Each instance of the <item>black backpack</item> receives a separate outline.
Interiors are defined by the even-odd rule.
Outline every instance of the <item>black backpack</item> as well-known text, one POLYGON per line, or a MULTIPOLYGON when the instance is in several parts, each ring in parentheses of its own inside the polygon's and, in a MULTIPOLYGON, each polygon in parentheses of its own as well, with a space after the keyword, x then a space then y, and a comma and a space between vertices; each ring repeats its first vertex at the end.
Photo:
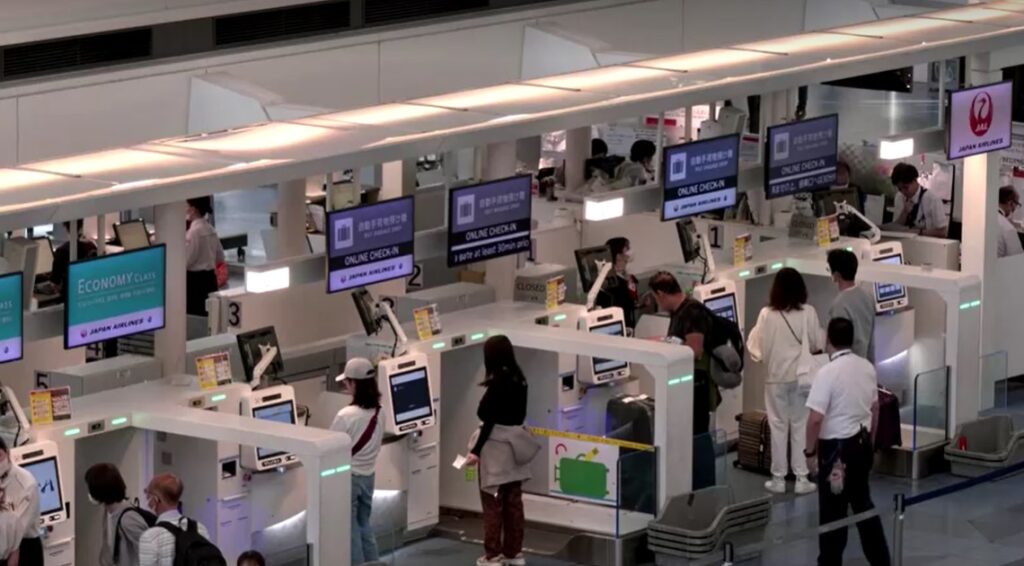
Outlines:
POLYGON ((156 525, 171 533, 175 539, 175 551, 174 566, 227 566, 227 563, 220 550, 211 542, 200 534, 198 530, 198 525, 193 519, 186 519, 187 525, 185 529, 168 522, 161 522, 156 525))
POLYGON ((157 515, 147 510, 140 507, 137 500, 132 506, 122 510, 118 516, 115 525, 115 530, 113 552, 112 558, 115 565, 120 562, 120 545, 122 534, 121 526, 124 515, 129 512, 133 512, 139 515, 144 521, 148 527, 153 527, 157 522, 157 515))
POLYGON ((743 335, 736 323, 729 319, 719 316, 704 306, 705 312, 709 322, 709 331, 704 338, 704 350, 710 354, 711 372, 712 379, 718 387, 725 389, 731 389, 739 386, 742 381, 742 372, 744 363, 745 345, 743 335))

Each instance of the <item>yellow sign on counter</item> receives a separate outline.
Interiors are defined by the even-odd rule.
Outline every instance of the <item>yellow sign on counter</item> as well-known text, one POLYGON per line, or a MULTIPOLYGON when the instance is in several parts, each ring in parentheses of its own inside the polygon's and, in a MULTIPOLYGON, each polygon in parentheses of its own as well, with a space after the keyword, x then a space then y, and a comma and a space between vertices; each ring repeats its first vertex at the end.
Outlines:
POLYGON ((413 310, 414 319, 417 335, 419 340, 428 340, 433 336, 441 333, 441 324, 437 310, 437 304, 433 304, 422 307, 413 310))
POLYGON ((30 411, 30 418, 33 425, 41 425, 52 424, 56 421, 71 420, 71 404, 70 387, 36 390, 30 391, 29 401, 30 411))

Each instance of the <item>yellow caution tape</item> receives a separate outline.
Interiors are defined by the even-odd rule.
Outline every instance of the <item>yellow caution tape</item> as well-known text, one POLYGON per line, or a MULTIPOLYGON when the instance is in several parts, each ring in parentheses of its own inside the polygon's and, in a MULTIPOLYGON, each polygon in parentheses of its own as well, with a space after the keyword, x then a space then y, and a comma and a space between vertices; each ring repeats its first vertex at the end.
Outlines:
POLYGON ((601 444, 642 451, 654 451, 655 447, 651 445, 585 434, 561 431, 537 427, 528 427, 531 433, 540 436, 558 438, 564 438, 579 441, 601 444))

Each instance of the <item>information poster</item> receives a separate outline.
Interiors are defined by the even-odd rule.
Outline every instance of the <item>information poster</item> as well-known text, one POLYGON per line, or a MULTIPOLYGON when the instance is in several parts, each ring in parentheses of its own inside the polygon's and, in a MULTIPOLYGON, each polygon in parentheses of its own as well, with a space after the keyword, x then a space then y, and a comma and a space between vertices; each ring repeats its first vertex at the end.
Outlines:
POLYGON ((70 387, 64 387, 29 391, 30 417, 32 425, 42 425, 51 424, 57 421, 71 420, 71 402, 70 387))
POLYGON ((452 189, 449 194, 448 266, 452 267, 518 253, 529 251, 531 246, 530 236, 531 224, 531 176, 524 175, 477 185, 452 189))
POLYGON ((734 237, 733 248, 733 265, 737 267, 745 264, 753 258, 753 252, 752 235, 748 233, 734 237))
POLYGON ((20 360, 23 356, 23 276, 21 271, 0 276, 0 363, 10 362, 20 360))
POLYGON ((768 128, 765 167, 766 196, 770 199, 827 188, 835 183, 838 154, 838 115, 837 114, 775 126, 768 128))
POLYGON ((157 245, 147 248, 75 262, 69 266, 67 300, 65 311, 65 348, 73 348, 111 339, 163 328, 165 309, 165 246, 157 245))
POLYGON ((1012 82, 1008 81, 950 92, 948 135, 948 159, 957 159, 1009 148, 1012 142, 1011 131, 1012 117, 1013 87, 1012 82))
POLYGON ((426 340, 443 332, 436 303, 426 306, 417 308, 413 310, 414 322, 419 340, 426 340))
POLYGON ((545 308, 549 311, 556 309, 561 304, 565 302, 566 294, 566 286, 564 276, 559 276, 547 280, 545 286, 545 308))
POLYGON ((227 352, 221 352, 196 358, 196 366, 198 381, 201 390, 207 390, 213 389, 220 385, 232 382, 232 376, 229 356, 227 352))
POLYGON ((618 469, 619 447, 609 444, 602 444, 563 437, 550 437, 548 441, 548 478, 549 494, 558 497, 577 498, 604 505, 614 505, 618 500, 618 469))
POLYGON ((739 154, 739 135, 734 135, 698 141, 666 148, 664 152, 662 221, 666 221, 734 206, 737 198, 739 154))
POLYGON ((334 293, 354 288, 413 275, 414 269, 414 197, 408 196, 377 203, 331 212, 328 218, 328 293, 334 293))

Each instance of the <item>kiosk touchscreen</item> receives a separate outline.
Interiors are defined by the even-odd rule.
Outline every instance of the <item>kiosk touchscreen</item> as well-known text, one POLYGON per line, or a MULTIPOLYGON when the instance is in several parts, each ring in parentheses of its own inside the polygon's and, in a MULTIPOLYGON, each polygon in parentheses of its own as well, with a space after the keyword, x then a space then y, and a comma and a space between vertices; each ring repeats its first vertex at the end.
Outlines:
POLYGON ((69 518, 68 508, 65 502, 61 474, 60 460, 56 444, 49 441, 43 441, 12 449, 11 454, 13 462, 32 474, 38 484, 40 507, 40 526, 50 526, 64 521, 69 518))
MULTIPOLYGON (((909 301, 906 288, 902 285, 894 283, 874 283, 874 290, 876 313, 882 313, 892 311, 907 306, 909 301)), ((895 242, 871 247, 869 252, 873 262, 889 265, 903 265, 903 255, 901 243, 895 242)))
POLYGON ((737 300, 736 288, 734 281, 724 281, 716 284, 698 286, 694 288, 694 297, 705 304, 712 312, 735 323, 742 329, 737 300))
POLYGON ((143 220, 136 220, 134 221, 124 222, 114 225, 114 230, 121 247, 125 250, 132 250, 141 248, 145 248, 151 245, 149 234, 143 220))
MULTIPOLYGON (((260 420, 273 421, 293 425, 297 423, 296 407, 294 389, 290 386, 276 386, 252 392, 242 398, 242 416, 248 416, 260 420)), ((298 462, 298 457, 287 452, 257 447, 242 446, 242 467, 257 471, 263 471, 298 462)))
MULTIPOLYGON (((630 367, 628 362, 596 357, 579 356, 577 375, 581 383, 593 385, 613 382, 630 377, 630 367)), ((603 334, 613 336, 625 336, 624 316, 621 308, 616 307, 592 311, 582 316, 579 322, 579 329, 587 332, 603 334)))
POLYGON ((378 366, 378 383, 383 394, 383 402, 388 416, 384 419, 386 433, 392 435, 403 435, 433 426, 436 422, 426 354, 415 353, 381 361, 378 366))

